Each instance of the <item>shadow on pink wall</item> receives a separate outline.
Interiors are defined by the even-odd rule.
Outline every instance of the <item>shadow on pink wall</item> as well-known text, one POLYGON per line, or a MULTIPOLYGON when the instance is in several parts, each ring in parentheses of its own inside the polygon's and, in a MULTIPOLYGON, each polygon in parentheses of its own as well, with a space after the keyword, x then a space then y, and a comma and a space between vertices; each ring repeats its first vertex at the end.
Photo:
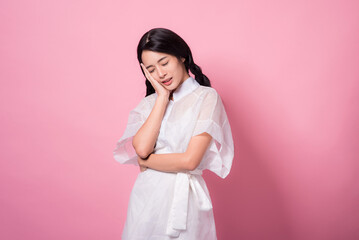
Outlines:
POLYGON ((359 113, 350 102, 359 97, 355 94, 358 84, 355 80, 354 73, 342 83, 338 75, 341 71, 327 69, 323 66, 318 78, 301 79, 299 72, 303 72, 304 63, 292 71, 288 70, 281 75, 272 76, 268 71, 268 77, 246 66, 240 66, 236 69, 221 64, 213 63, 219 71, 211 79, 213 85, 221 95, 230 121, 235 147, 235 153, 232 169, 226 179, 221 179, 211 172, 205 171, 204 176, 212 198, 217 229, 218 239, 230 239, 279 240, 355 239, 359 237, 358 217, 357 205, 358 194, 354 172, 358 167, 356 150, 358 129, 355 125, 359 113), (330 78, 336 83, 331 86, 327 82, 330 78), (215 84, 225 78, 225 84, 215 84), (236 72, 236 76, 229 74, 236 72))
MULTIPOLYGON (((204 172, 204 177, 208 186, 214 207, 214 212, 218 239, 291 239, 290 217, 284 203, 284 199, 273 174, 263 161, 269 162, 271 156, 268 155, 266 159, 259 153, 260 149, 256 146, 255 142, 251 142, 251 128, 246 127, 252 125, 241 115, 245 113, 245 106, 242 105, 243 101, 239 101, 244 94, 238 86, 245 76, 230 76, 221 72, 228 73, 235 72, 234 70, 224 66, 220 66, 217 75, 212 79, 212 86, 216 89, 216 82, 222 79, 226 80, 226 87, 222 82, 222 89, 218 89, 225 106, 230 121, 235 148, 235 154, 231 171, 229 175, 223 180, 211 172, 207 171, 204 172)), ((251 81, 247 75, 245 81, 251 81)), ((218 68, 218 61, 216 65, 218 68)))

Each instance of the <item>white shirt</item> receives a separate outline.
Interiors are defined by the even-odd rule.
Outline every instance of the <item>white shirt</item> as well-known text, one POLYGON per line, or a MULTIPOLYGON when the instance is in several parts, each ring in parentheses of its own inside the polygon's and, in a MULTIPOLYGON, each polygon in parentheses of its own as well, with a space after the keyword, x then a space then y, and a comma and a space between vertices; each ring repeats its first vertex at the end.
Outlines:
MULTIPOLYGON (((212 136, 212 140, 199 166, 193 171, 177 173, 167 173, 149 169, 140 173, 131 194, 127 218, 123 235, 123 239, 140 239, 141 234, 154 234, 164 237, 159 239, 166 239, 171 236, 180 239, 201 239, 199 235, 206 236, 205 239, 216 239, 211 200, 206 186, 201 174, 203 170, 208 169, 223 178, 227 176, 231 168, 234 152, 232 135, 226 112, 220 97, 214 88, 202 86, 193 78, 189 77, 173 92, 173 100, 169 101, 164 115, 154 151, 155 154, 174 153, 180 153, 185 152, 191 137, 206 132, 212 136), (153 221, 142 224, 135 224, 135 219, 140 222, 143 217, 144 213, 136 210, 143 202, 136 197, 139 193, 143 193, 148 192, 155 202, 146 208, 152 208, 144 214, 153 221), (142 186, 158 178, 158 183, 150 189, 142 186), (164 207, 168 209, 160 216, 155 212, 164 207), (213 231, 210 233, 200 233, 196 231, 213 231), (160 203, 158 203, 158 195, 162 195, 160 203), (207 230, 200 226, 207 225, 207 230), (142 229, 152 229, 147 232, 142 229)), ((114 158, 121 163, 138 165, 137 156, 132 146, 132 138, 145 121, 151 112, 157 97, 155 93, 143 98, 140 102, 130 113, 124 134, 117 143, 117 147, 114 151, 114 158)), ((147 196, 143 201, 149 201, 147 196)))

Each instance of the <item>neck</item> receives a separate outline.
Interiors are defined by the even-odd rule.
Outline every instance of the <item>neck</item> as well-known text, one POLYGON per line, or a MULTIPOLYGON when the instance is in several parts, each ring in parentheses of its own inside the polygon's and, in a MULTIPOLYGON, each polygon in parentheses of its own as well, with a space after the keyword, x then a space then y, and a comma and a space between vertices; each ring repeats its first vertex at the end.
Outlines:
POLYGON ((169 100, 172 100, 173 102, 173 93, 181 86, 183 82, 189 78, 190 76, 187 72, 186 74, 180 83, 177 87, 177 88, 171 91, 169 98, 169 100))

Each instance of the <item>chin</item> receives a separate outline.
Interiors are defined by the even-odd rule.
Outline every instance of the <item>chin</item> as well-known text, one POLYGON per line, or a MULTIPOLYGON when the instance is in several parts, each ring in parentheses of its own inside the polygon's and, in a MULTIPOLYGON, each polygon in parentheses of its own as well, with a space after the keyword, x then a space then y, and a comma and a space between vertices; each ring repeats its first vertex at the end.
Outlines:
POLYGON ((174 83, 173 83, 169 86, 162 85, 165 87, 165 88, 171 91, 175 90, 178 86, 178 84, 174 83))
POLYGON ((172 91, 173 91, 179 86, 177 85, 172 85, 174 86, 170 86, 168 89, 172 91))

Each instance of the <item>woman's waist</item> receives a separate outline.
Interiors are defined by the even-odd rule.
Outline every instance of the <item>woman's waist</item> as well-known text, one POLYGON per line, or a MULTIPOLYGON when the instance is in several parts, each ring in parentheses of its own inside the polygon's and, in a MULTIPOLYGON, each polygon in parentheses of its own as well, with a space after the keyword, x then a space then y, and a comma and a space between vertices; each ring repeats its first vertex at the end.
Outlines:
POLYGON ((168 177, 177 177, 175 176, 179 173, 182 173, 190 175, 194 175, 201 176, 203 172, 203 169, 199 169, 198 167, 197 169, 190 171, 185 171, 173 172, 169 172, 161 171, 149 168, 148 168, 144 171, 139 174, 148 173, 161 176, 168 177))
POLYGON ((175 153, 173 150, 168 147, 158 147, 154 149, 153 153, 156 154, 168 154, 175 153))

